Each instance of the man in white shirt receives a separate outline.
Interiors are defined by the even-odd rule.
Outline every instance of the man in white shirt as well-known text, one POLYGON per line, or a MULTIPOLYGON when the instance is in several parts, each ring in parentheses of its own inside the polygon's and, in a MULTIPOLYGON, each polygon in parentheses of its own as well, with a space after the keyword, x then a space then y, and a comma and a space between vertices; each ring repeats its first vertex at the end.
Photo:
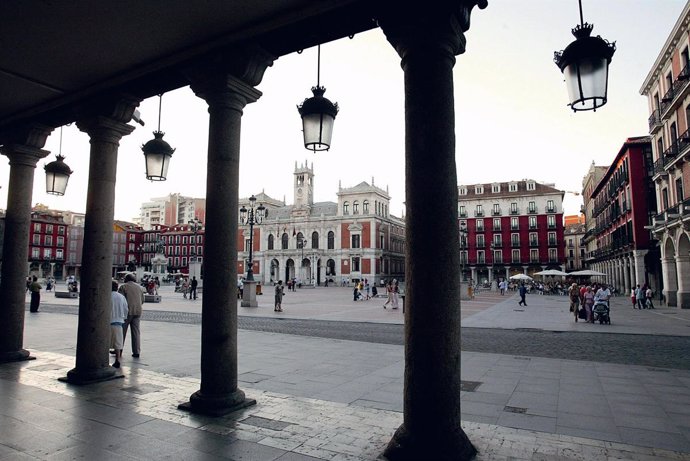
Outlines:
POLYGON ((602 301, 608 303, 611 293, 609 289, 606 285, 602 285, 596 293, 595 296, 595 304, 596 302, 600 302, 602 301))

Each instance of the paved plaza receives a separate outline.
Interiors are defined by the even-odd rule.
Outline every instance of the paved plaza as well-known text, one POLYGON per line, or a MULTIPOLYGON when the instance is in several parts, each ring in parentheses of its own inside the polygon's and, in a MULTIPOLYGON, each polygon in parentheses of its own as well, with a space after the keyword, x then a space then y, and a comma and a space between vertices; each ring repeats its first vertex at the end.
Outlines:
MULTIPOLYGON (((165 459, 299 460, 376 460, 402 421, 404 346, 373 341, 358 341, 239 329, 239 387, 258 404, 222 418, 208 418, 177 411, 177 405, 199 389, 200 325, 173 321, 142 321, 142 358, 134 360, 126 344, 121 379, 88 386, 71 386, 56 380, 74 366, 77 320, 77 299, 56 299, 52 293, 43 293, 41 313, 25 315, 25 346, 37 360, 0 365, 0 460, 21 459, 165 459)), ((462 351, 462 426, 478 449, 480 460, 618 460, 690 460, 690 373, 689 369, 550 358, 539 356, 462 351)), ((527 296, 528 307, 518 307, 516 296, 481 292, 475 300, 462 302, 463 327, 475 329, 544 330, 567 333, 582 332, 587 338, 598 332, 607 342, 610 335, 660 335, 671 340, 690 336, 690 312, 663 307, 646 311, 632 310, 626 297, 613 299, 611 326, 574 323, 564 296, 527 296)), ((277 318, 342 322, 343 330, 350 325, 377 324, 401 325, 404 321, 402 310, 382 309, 383 299, 353 302, 350 288, 305 288, 285 294, 283 314, 274 313, 270 292, 258 297, 259 308, 237 308, 243 318, 277 318)), ((168 287, 161 288, 162 303, 144 305, 145 312, 194 316, 201 312, 201 299, 188 301, 168 287)))

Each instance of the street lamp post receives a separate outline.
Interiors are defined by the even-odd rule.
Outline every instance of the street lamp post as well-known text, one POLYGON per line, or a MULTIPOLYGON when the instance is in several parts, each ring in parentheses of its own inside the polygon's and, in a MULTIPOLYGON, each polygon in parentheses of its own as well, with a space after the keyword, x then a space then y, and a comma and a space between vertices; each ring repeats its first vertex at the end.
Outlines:
POLYGON ((264 218, 268 215, 267 209, 261 204, 257 207, 255 207, 256 198, 253 194, 249 199, 250 203, 249 208, 242 206, 240 210, 240 220, 242 224, 249 225, 249 256, 247 264, 247 270, 246 279, 244 283, 243 298, 241 304, 242 307, 259 307, 256 298, 256 290, 254 287, 255 282, 253 274, 253 227, 262 223, 264 218))
POLYGON ((193 244, 191 247, 190 261, 188 265, 188 270, 189 276, 196 276, 200 282, 200 265, 198 261, 198 256, 196 250, 197 240, 197 236, 198 232, 201 228, 203 223, 199 219, 195 217, 194 219, 188 221, 189 226, 190 226, 194 236, 193 240, 193 244))
POLYGON ((467 247, 467 242, 468 232, 466 224, 464 222, 460 224, 459 232, 460 236, 460 244, 462 253, 461 258, 461 264, 462 280, 466 282, 467 278, 465 272, 466 259, 466 255, 465 251, 467 247))
POLYGON ((304 246, 305 240, 304 238, 300 233, 297 237, 297 239, 298 245, 301 250, 300 271, 300 282, 301 284, 304 280, 304 246))

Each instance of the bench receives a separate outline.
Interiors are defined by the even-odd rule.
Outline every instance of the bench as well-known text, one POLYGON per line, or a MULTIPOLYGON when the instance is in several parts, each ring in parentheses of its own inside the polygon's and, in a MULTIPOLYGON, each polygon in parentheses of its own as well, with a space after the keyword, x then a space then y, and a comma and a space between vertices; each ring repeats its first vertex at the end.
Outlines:
POLYGON ((144 302, 147 303, 160 303, 161 301, 161 296, 159 295, 155 295, 145 294, 144 297, 144 302))
POLYGON ((69 292, 61 291, 55 291, 55 297, 58 298, 77 298, 79 297, 79 293, 70 291, 69 292))

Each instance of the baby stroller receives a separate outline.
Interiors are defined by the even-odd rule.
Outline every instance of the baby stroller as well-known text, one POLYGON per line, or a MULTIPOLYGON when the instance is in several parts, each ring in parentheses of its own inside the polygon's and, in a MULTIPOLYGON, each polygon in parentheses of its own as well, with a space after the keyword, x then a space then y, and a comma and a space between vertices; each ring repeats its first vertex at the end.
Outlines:
POLYGON ((593 318, 593 322, 599 321, 600 324, 611 324, 610 315, 610 309, 607 301, 596 301, 592 309, 593 318))

